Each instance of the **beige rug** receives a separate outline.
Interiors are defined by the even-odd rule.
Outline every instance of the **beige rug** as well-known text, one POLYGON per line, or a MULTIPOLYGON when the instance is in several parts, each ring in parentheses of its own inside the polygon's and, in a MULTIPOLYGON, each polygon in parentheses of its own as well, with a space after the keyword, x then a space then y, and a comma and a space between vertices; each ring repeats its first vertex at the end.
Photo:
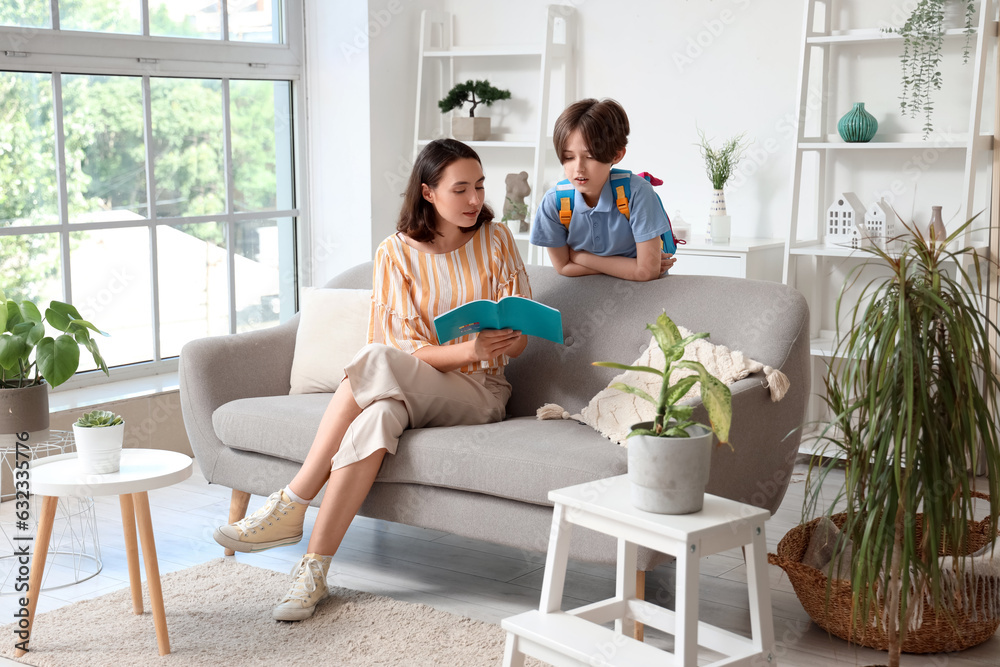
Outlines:
MULTIPOLYGON (((462 617, 425 606, 341 588, 331 588, 332 597, 321 604, 313 618, 295 624, 271 620, 269 611, 289 586, 290 576, 223 558, 161 577, 172 653, 161 660, 157 655, 155 633, 147 594, 143 616, 132 615, 129 588, 38 615, 29 653, 19 661, 36 666, 102 667, 152 665, 231 665, 456 666, 496 666, 502 663, 505 634, 499 626, 462 617)), ((13 624, 0 628, 0 655, 13 658, 13 624)), ((541 665, 529 658, 528 664, 541 665)))

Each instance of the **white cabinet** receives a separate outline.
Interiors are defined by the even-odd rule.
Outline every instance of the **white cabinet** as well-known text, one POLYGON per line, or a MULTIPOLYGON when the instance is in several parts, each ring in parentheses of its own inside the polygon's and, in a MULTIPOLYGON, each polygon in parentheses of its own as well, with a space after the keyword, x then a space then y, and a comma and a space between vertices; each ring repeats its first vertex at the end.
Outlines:
POLYGON ((732 237, 729 244, 714 244, 710 242, 690 240, 684 245, 678 245, 677 262, 670 271, 670 275, 710 275, 780 282, 785 241, 778 239, 732 237))
MULTIPOLYGON (((496 118, 501 104, 510 111, 509 127, 496 127, 496 119, 489 140, 466 142, 478 152, 487 172, 486 193, 498 221, 502 216, 505 193, 504 173, 524 171, 528 173, 531 194, 527 200, 529 223, 544 191, 546 157, 554 158, 551 136, 554 117, 566 104, 575 100, 574 91, 575 78, 573 45, 576 13, 573 7, 561 5, 547 6, 545 24, 538 27, 538 40, 532 43, 501 46, 456 45, 456 16, 445 12, 426 10, 421 15, 413 156, 432 139, 450 136, 450 119, 453 114, 467 113, 467 108, 442 115, 437 104, 457 82, 469 79, 489 79, 494 86, 511 90, 512 100, 477 109, 478 115, 496 118)), ((527 262, 540 254, 528 246, 526 235, 517 238, 523 256, 527 262)), ((475 25, 475 16, 468 16, 467 33, 474 38, 484 27, 475 25)))

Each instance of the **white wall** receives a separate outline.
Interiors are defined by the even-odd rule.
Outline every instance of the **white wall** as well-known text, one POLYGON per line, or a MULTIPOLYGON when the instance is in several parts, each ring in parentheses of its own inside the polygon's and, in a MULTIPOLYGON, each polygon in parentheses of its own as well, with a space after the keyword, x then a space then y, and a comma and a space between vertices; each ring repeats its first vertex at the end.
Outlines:
MULTIPOLYGON (((624 0, 575 0, 563 2, 578 10, 576 97, 613 97, 623 104, 632 122, 629 149, 622 167, 651 172, 666 182, 659 190, 669 213, 680 211, 696 232, 704 229, 711 189, 697 145, 697 126, 716 142, 744 132, 754 143, 726 192, 735 235, 784 237, 790 216, 794 130, 804 3, 799 1, 717 0, 713 2, 624 0)), ((357 214, 320 220, 319 234, 351 235, 341 252, 333 253, 317 266, 320 275, 331 275, 346 267, 393 231, 403 186, 412 158, 417 41, 421 9, 447 10, 455 15, 455 40, 459 45, 527 43, 541 40, 546 3, 536 0, 370 0, 362 13, 363 2, 308 0, 319 20, 309 23, 310 57, 324 57, 320 77, 311 71, 313 123, 321 113, 323 145, 312 143, 315 183, 327 183, 345 164, 355 182, 370 188, 370 204, 352 202, 357 214), (352 57, 344 57, 337 45, 342 40, 368 47, 352 57), (371 225, 361 229, 366 211, 371 225)), ((875 179, 857 180, 854 165, 831 171, 828 178, 851 184, 866 203, 877 193, 897 185, 894 203, 903 216, 925 223, 932 203, 958 199, 961 167, 944 158, 921 170, 895 153, 874 166, 875 179)), ((841 77, 833 79, 829 127, 857 101, 864 101, 886 131, 919 132, 920 122, 898 117, 899 70, 890 46, 873 53, 842 51, 841 77)), ((485 112, 516 132, 526 110, 534 109, 537 85, 519 77, 514 64, 497 64, 496 85, 509 80, 514 98, 485 112)), ((834 18, 834 28, 900 24, 899 7, 856 0, 844 0, 834 18)), ((938 96, 939 128, 964 127, 968 115, 956 92, 971 85, 972 66, 959 67, 938 96)), ((531 168, 528 154, 520 166, 514 153, 484 150, 482 156, 487 171, 489 201, 502 201, 503 191, 489 188, 489 183, 501 183, 505 172, 531 168)), ((320 212, 346 200, 314 187, 313 196, 320 212)), ((545 176, 548 186, 561 177, 554 158, 545 176)))

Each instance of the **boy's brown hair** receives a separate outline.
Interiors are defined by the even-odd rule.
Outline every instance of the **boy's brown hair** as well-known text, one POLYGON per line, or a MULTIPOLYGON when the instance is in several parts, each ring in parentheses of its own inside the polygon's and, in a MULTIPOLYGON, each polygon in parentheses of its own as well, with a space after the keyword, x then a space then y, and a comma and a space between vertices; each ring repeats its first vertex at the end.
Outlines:
POLYGON ((593 98, 588 98, 572 104, 563 111, 555 123, 553 141, 558 159, 563 163, 563 153, 570 134, 575 130, 579 129, 592 157, 602 163, 612 163, 620 151, 626 148, 629 131, 629 123, 627 115, 621 105, 613 99, 607 98, 599 101, 593 98))

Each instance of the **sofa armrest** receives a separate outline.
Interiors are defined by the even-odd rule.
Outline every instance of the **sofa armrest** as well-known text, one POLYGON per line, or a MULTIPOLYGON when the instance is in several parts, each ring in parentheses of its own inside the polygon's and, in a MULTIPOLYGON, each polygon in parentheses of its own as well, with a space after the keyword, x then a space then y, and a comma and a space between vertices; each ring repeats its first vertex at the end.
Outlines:
POLYGON ((225 445, 216 436, 212 422, 212 415, 219 406, 236 399, 287 394, 290 389, 290 377, 298 319, 297 315, 281 325, 247 333, 203 338, 191 341, 182 347, 179 363, 180 400, 185 427, 194 453, 205 476, 211 482, 211 472, 225 445))

